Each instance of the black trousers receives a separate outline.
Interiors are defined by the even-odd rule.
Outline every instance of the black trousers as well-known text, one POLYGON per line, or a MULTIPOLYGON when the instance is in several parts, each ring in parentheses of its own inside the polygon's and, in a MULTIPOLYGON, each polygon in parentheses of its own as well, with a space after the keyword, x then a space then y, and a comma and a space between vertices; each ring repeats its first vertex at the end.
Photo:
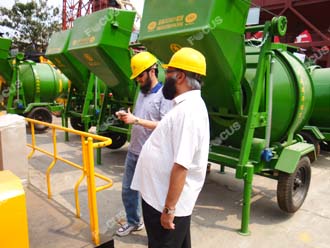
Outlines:
POLYGON ((142 199, 142 204, 143 216, 146 229, 148 237, 148 248, 191 248, 190 227, 191 216, 181 217, 175 217, 174 221, 175 225, 175 229, 173 230, 164 229, 161 225, 160 221, 161 213, 149 205, 142 199))

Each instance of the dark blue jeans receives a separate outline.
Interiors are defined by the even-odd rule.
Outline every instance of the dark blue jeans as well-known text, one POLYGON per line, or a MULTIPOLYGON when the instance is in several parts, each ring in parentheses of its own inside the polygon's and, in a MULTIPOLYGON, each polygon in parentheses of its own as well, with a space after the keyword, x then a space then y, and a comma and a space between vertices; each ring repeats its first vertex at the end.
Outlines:
POLYGON ((126 158, 124 174, 122 184, 122 200, 125 208, 127 221, 129 224, 136 225, 140 223, 141 212, 140 207, 140 195, 138 191, 133 190, 130 188, 134 174, 137 162, 139 156, 132 153, 128 151, 126 158))

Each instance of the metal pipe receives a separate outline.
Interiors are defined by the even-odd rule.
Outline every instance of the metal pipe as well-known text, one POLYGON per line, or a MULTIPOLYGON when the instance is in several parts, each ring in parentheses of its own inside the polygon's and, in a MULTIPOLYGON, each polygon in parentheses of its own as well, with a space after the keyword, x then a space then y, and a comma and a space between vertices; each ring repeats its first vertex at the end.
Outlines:
POLYGON ((16 79, 16 86, 15 84, 16 88, 16 98, 18 104, 19 102, 19 89, 20 85, 19 72, 19 66, 16 64, 15 63, 16 69, 16 76, 17 74, 16 79))
POLYGON ((30 123, 31 127, 31 137, 32 135, 31 140, 32 140, 31 143, 32 143, 31 145, 32 151, 29 153, 28 158, 29 160, 32 157, 35 151, 35 143, 36 145, 35 138, 35 132, 34 123, 30 123))
POLYGON ((97 104, 97 89, 98 87, 97 82, 97 80, 98 82, 97 77, 95 77, 94 90, 94 109, 96 109, 98 105, 97 104))
POLYGON ((272 115, 273 91, 273 73, 272 69, 274 62, 275 61, 271 59, 270 68, 269 81, 268 92, 268 114, 267 118, 266 135, 266 148, 269 148, 270 143, 271 131, 272 115))
POLYGON ((52 124, 50 123, 44 122, 29 118, 25 118, 28 122, 38 124, 44 125, 50 127, 55 127, 56 129, 72 133, 85 137, 90 137, 97 140, 102 141, 109 141, 110 139, 110 138, 85 132, 76 130, 69 128, 64 127, 57 125, 52 124))
POLYGON ((80 184, 85 177, 85 172, 83 172, 81 176, 78 180, 77 183, 76 183, 74 188, 75 196, 76 213, 76 217, 79 218, 80 218, 80 211, 79 196, 79 192, 78 192, 80 184))
POLYGON ((246 27, 245 32, 254 32, 264 30, 265 25, 258 25, 254 26, 246 27))
POLYGON ((250 235, 249 227, 250 213, 251 203, 252 185, 254 169, 253 165, 249 164, 245 165, 246 170, 244 174, 244 193, 243 198, 242 217, 241 228, 239 232, 242 235, 250 235))
POLYGON ((89 190, 90 209, 90 219, 92 231, 92 238, 96 245, 99 245, 100 241, 99 235, 99 231, 98 216, 97 211, 96 190, 95 180, 94 173, 95 175, 94 166, 94 160, 93 145, 93 141, 91 137, 88 137, 86 144, 87 146, 88 151, 87 152, 88 156, 87 175, 88 180, 87 181, 87 188, 88 186, 89 190))

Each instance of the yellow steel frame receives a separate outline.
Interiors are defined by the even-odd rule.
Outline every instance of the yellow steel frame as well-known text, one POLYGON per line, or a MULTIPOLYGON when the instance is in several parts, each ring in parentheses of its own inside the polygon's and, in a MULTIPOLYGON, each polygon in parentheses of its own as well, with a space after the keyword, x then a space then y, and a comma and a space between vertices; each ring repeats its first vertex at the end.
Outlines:
POLYGON ((46 174, 48 196, 49 200, 52 196, 50 184, 50 173, 58 159, 59 160, 82 171, 82 174, 75 185, 74 190, 75 194, 76 212, 76 217, 80 218, 80 209, 78 191, 79 186, 85 177, 87 177, 88 200, 90 220, 90 224, 92 239, 95 244, 99 246, 100 240, 99 235, 98 214, 96 196, 96 192, 106 189, 112 186, 113 184, 112 180, 94 171, 94 154, 93 149, 111 145, 112 140, 109 138, 85 132, 75 130, 52 124, 28 118, 24 118, 29 122, 31 128, 32 144, 27 144, 32 150, 28 156, 28 160, 32 157, 35 151, 41 152, 53 158, 53 160, 48 167, 46 174), (82 151, 83 167, 77 164, 59 156, 57 150, 56 130, 73 133, 81 136, 82 151), (47 126, 52 129, 53 153, 52 153, 41 148, 36 145, 35 130, 34 125, 37 124, 47 126), (108 182, 107 184, 96 187, 95 182, 95 176, 108 182), (97 140, 102 142, 93 143, 93 139, 97 140))

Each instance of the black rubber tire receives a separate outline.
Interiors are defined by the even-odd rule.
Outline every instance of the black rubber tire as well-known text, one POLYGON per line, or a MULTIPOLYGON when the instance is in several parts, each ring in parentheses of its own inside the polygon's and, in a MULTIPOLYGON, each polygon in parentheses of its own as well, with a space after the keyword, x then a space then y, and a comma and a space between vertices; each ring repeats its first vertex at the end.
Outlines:
POLYGON ((300 133, 302 137, 303 137, 306 142, 314 145, 315 149, 316 156, 319 156, 321 151, 320 144, 320 142, 310 133, 305 131, 301 131, 300 133))
MULTIPOLYGON (((70 119, 70 123, 73 129, 80 131, 85 131, 84 124, 81 120, 81 118, 79 117, 71 117, 70 119)), ((91 125, 89 122, 88 126, 88 130, 91 126, 91 125)))
MULTIPOLYGON (((47 108, 43 107, 35 107, 37 108, 33 108, 27 115, 28 118, 37 120, 49 123, 52 123, 52 115, 50 111, 47 108)), ((44 131, 49 128, 48 127, 48 126, 37 124, 35 124, 34 127, 36 131, 44 131)))
POLYGON ((330 152, 330 142, 325 143, 321 142, 320 144, 321 150, 325 151, 330 152))
POLYGON ((108 146, 107 147, 107 148, 112 149, 118 149, 122 147, 126 143, 127 139, 127 135, 122 133, 112 132, 105 132, 107 133, 99 134, 107 137, 108 137, 112 139, 112 144, 108 146))
POLYGON ((300 160, 294 172, 291 174, 280 172, 278 180, 277 189, 277 199, 280 209, 288 213, 294 213, 300 208, 304 201, 307 195, 310 183, 311 177, 311 169, 309 157, 305 156, 300 159, 300 160))

